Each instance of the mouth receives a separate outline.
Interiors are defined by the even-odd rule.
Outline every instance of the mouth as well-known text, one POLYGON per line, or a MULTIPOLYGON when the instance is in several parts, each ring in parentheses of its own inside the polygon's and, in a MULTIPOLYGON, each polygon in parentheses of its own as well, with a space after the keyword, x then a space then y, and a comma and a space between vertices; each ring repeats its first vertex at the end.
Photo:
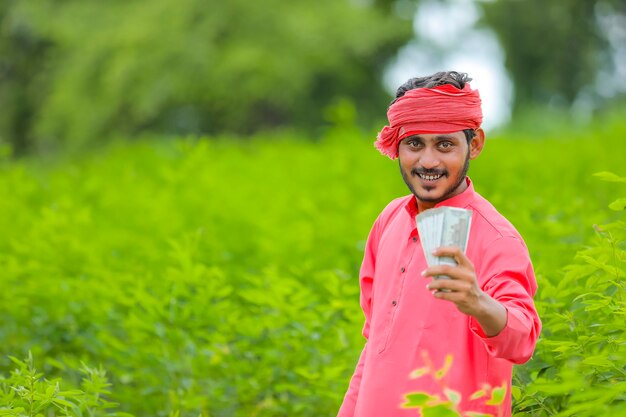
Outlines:
POLYGON ((443 177, 443 174, 431 175, 418 173, 417 175, 423 180, 426 181, 435 181, 443 177))

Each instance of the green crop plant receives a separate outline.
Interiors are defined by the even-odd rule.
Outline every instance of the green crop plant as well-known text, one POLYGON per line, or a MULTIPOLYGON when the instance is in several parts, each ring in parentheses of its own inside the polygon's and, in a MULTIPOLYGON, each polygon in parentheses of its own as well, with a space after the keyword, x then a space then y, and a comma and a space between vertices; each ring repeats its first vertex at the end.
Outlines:
MULTIPOLYGON (((608 206, 620 214, 615 220, 607 224, 592 227, 596 233, 595 239, 585 248, 577 252, 573 260, 565 265, 557 280, 543 282, 539 300, 543 311, 544 331, 533 361, 527 365, 523 372, 518 372, 517 387, 512 391, 519 416, 577 416, 622 415, 626 410, 626 221, 624 214, 626 200, 620 197, 608 206)), ((624 192, 626 178, 607 172, 600 172, 596 176, 617 186, 624 192)))
MULTIPOLYGON (((82 390, 83 364, 101 364, 111 385, 103 399, 120 404, 115 410, 139 416, 169 417, 335 416, 363 343, 360 333, 363 319, 358 302, 358 273, 367 234, 378 213, 391 199, 407 193, 395 163, 379 155, 372 146, 373 138, 350 128, 336 128, 317 144, 291 134, 251 138, 244 143, 222 138, 155 138, 114 144, 83 155, 44 159, 0 160, 0 374, 9 376, 17 364, 8 357, 26 358, 31 350, 41 373, 67 391, 82 390)), ((533 360, 517 370, 512 391, 515 413, 523 415, 583 415, 594 407, 600 413, 618 415, 624 403, 623 278, 623 234, 617 225, 624 211, 606 210, 606 205, 624 193, 620 182, 599 181, 592 173, 610 171, 622 176, 626 128, 620 120, 577 131, 564 130, 566 138, 508 138, 506 134, 488 141, 483 154, 471 163, 470 174, 476 188, 508 217, 525 238, 534 261, 539 287, 536 303, 545 326, 533 360)), ((11 401, 1 400, 0 407, 8 408, 11 401)))
POLYGON ((14 357, 10 358, 15 367, 7 378, 0 375, 0 416, 15 417, 51 417, 55 416, 80 417, 133 417, 130 414, 110 411, 118 405, 105 399, 110 393, 106 372, 101 368, 92 368, 83 364, 79 371, 84 375, 80 389, 62 390, 62 382, 59 378, 48 380, 35 367, 31 352, 23 361, 14 357))

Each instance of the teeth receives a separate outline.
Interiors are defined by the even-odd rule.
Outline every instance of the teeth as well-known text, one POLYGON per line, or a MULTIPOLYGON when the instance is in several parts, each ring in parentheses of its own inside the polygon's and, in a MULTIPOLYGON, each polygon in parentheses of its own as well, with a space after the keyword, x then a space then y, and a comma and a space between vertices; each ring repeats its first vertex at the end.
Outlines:
POLYGON ((442 175, 420 175, 420 177, 426 180, 432 181, 435 180, 439 179, 442 175))

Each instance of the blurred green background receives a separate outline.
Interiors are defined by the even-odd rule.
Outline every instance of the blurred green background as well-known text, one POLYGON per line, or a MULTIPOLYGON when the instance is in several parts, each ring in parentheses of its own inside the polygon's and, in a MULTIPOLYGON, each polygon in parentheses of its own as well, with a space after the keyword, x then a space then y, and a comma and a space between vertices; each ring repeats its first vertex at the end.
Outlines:
POLYGON ((516 370, 513 393, 516 416, 594 416, 626 414, 626 224, 624 220, 626 161, 626 2, 618 0, 523 1, 351 0, 288 1, 0 0, 0 416, 335 416, 363 343, 360 333, 363 317, 358 304, 358 272, 368 231, 379 212, 391 199, 408 193, 395 165, 372 147, 395 88, 408 78, 443 70, 468 71, 483 94, 488 140, 485 150, 469 169, 476 187, 521 231, 531 252, 540 288, 536 300, 545 327, 533 360, 516 370))
POLYGON ((448 69, 469 72, 485 90, 496 85, 508 96, 496 111, 515 114, 514 121, 525 113, 552 111, 575 114, 574 120, 588 119, 623 99, 626 88, 624 17, 626 6, 623 0, 516 1, 358 0, 283 1, 277 0, 246 1, 160 0, 145 1, 3 0, 0 6, 0 141, 6 153, 52 152, 104 143, 114 138, 130 139, 146 134, 169 135, 199 135, 232 134, 242 137, 263 130, 294 128, 307 138, 318 138, 325 124, 354 107, 354 123, 367 129, 379 128, 393 89, 410 77, 448 69), (488 67, 487 73, 471 73, 478 63, 488 67), (446 59, 462 53, 463 61, 446 59), (493 52, 484 47, 495 44, 493 52))

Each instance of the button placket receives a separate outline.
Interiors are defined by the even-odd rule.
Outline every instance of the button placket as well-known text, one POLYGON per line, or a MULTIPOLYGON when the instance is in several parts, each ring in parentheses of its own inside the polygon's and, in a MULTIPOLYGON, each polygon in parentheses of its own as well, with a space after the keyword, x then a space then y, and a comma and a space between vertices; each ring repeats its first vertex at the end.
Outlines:
POLYGON ((415 247, 410 243, 419 241, 417 236, 412 236, 405 240, 404 247, 400 252, 404 252, 404 253, 401 259, 401 267, 395 270, 401 274, 395 278, 399 279, 398 286, 394 292, 393 297, 388 303, 385 309, 387 315, 384 326, 384 336, 381 337, 381 341, 377 348, 378 354, 382 354, 386 350, 387 346, 394 334, 395 320, 395 316, 400 309, 399 302, 403 295, 404 288, 408 270, 413 260, 413 256, 415 252, 415 247))

